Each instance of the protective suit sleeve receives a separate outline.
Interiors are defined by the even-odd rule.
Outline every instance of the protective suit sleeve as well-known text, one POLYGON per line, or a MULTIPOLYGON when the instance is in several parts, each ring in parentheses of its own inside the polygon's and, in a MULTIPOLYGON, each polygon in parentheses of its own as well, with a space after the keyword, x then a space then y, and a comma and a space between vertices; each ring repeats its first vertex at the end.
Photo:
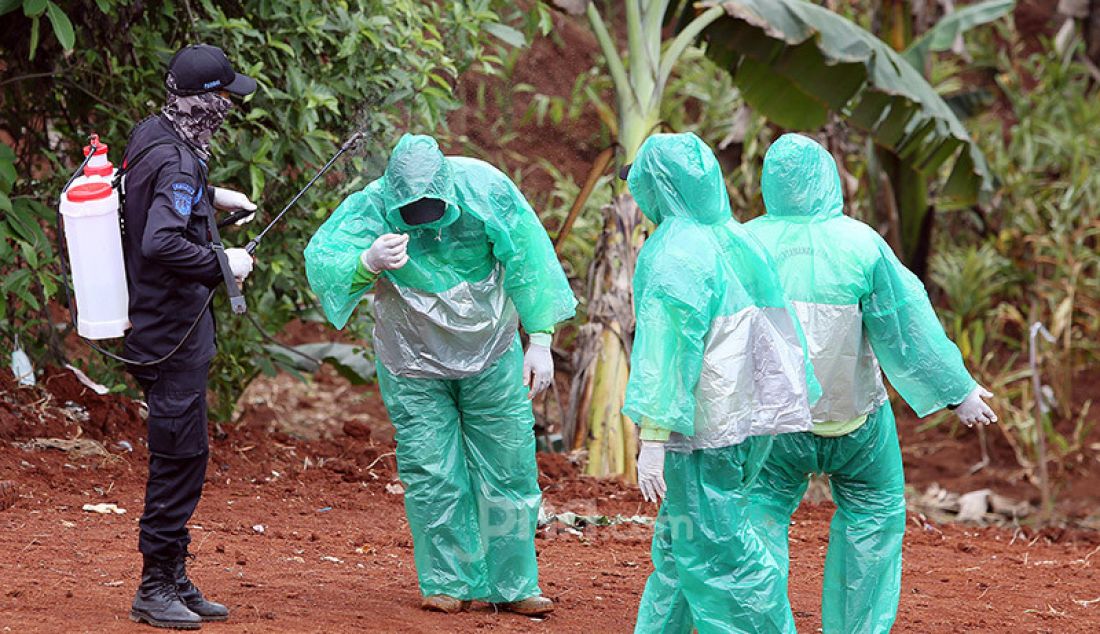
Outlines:
POLYGON ((711 323, 710 306, 714 294, 700 264, 687 257, 677 257, 670 245, 660 245, 651 237, 650 250, 644 250, 639 260, 634 282, 636 322, 630 369, 623 413, 636 422, 648 419, 655 426, 689 436, 694 436, 695 392, 702 369, 705 340, 711 323))
POLYGON ((575 314, 576 300, 547 235, 536 214, 517 187, 505 175, 494 169, 488 176, 488 197, 493 213, 485 219, 485 228, 493 247, 494 258, 504 267, 504 287, 516 308, 523 326, 528 333, 548 331, 557 324, 570 318, 575 314))
POLYGON ((313 291, 318 297, 325 315, 337 329, 343 328, 362 297, 373 284, 373 279, 359 275, 360 255, 384 230, 381 211, 372 190, 379 185, 377 181, 362 191, 353 194, 343 201, 311 239, 304 252, 307 278, 313 291))
POLYGON ((529 341, 531 345, 537 345, 547 347, 549 348, 552 344, 553 334, 553 329, 546 331, 528 333, 529 337, 529 341))
POLYGON ((665 442, 669 440, 671 431, 660 427, 654 422, 647 418, 643 418, 640 424, 640 440, 646 441, 665 442))
POLYGON ((898 259, 891 248, 875 233, 874 238, 879 253, 870 273, 870 292, 861 300, 864 327, 873 350, 889 381, 916 413, 922 417, 947 406, 961 403, 977 384, 966 369, 959 349, 947 336, 935 313, 923 284, 898 259))
POLYGON ((164 267, 183 280, 200 282, 212 288, 223 282, 217 258, 211 246, 201 246, 188 240, 185 236, 194 208, 205 194, 205 190, 194 176, 168 169, 158 175, 155 193, 151 201, 141 245, 142 255, 164 267))
POLYGON ((349 292, 353 294, 362 294, 369 290, 377 279, 379 274, 372 272, 363 265, 361 257, 352 280, 349 292))

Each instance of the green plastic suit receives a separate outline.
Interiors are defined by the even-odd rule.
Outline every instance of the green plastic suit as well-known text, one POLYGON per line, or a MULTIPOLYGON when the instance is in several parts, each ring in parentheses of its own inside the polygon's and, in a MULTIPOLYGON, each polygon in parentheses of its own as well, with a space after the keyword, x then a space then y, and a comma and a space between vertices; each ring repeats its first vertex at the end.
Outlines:
POLYGON ((761 182, 767 214, 745 225, 772 253, 787 294, 800 318, 823 395, 813 408, 814 431, 777 436, 769 460, 752 489, 753 517, 781 566, 788 566, 788 524, 806 489, 808 473, 828 474, 838 509, 832 521, 824 578, 822 616, 824 633, 889 632, 896 616, 900 587, 902 542, 905 523, 903 468, 894 419, 881 378, 880 366, 900 395, 921 416, 963 401, 976 384, 965 368, 960 353, 944 333, 921 282, 901 264, 890 248, 872 228, 845 215, 840 179, 833 157, 821 146, 804 136, 788 134, 776 141, 766 154, 761 182))
POLYGON ((809 430, 814 383, 798 323, 786 302, 768 254, 732 216, 720 168, 710 148, 693 134, 663 134, 650 137, 641 147, 629 173, 628 184, 643 213, 659 226, 641 249, 634 278, 636 329, 624 413, 647 428, 669 430, 664 471, 667 491, 657 519, 652 547, 654 570, 645 587, 636 627, 638 633, 684 632, 794 632, 794 624, 787 596, 786 576, 748 521, 747 491, 768 452, 775 433, 809 430))
POLYGON ((398 471, 406 487, 405 501, 421 591, 426 596, 441 594, 464 600, 509 602, 539 595, 534 537, 541 497, 537 481, 533 414, 522 376, 523 355, 517 332, 517 321, 529 332, 545 332, 573 315, 576 302, 540 221, 515 185, 500 171, 477 159, 444 156, 432 137, 405 135, 393 150, 383 177, 348 197, 316 233, 305 252, 308 279, 332 324, 341 329, 366 292, 374 288, 374 340, 380 392, 396 430, 398 471), (408 233, 408 261, 403 267, 361 280, 360 254, 382 233, 408 233), (403 221, 399 207, 422 198, 439 198, 448 204, 442 218, 413 228, 403 221))

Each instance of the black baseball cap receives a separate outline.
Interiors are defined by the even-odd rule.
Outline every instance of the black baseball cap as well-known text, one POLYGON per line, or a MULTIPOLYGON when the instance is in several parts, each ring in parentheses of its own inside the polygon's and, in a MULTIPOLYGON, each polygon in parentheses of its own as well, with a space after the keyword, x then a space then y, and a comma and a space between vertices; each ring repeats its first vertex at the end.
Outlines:
POLYGON ((170 90, 177 95, 188 96, 224 90, 239 96, 249 95, 257 89, 257 82, 251 77, 235 72, 224 52, 218 47, 202 44, 188 46, 179 50, 169 62, 168 73, 175 79, 175 88, 170 90))

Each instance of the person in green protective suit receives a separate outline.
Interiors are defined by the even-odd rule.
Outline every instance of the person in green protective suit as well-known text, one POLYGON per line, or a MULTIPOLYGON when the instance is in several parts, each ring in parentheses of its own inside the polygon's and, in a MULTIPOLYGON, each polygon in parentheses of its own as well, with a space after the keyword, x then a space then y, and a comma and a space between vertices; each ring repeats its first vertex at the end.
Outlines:
POLYGON ((881 377, 880 366, 899 394, 921 416, 952 405, 965 424, 996 422, 996 417, 981 398, 991 396, 968 374, 958 349, 945 335, 920 281, 902 265, 885 241, 870 227, 843 214, 844 203, 837 167, 829 151, 805 136, 788 134, 775 141, 765 156, 762 179, 766 215, 745 224, 772 254, 788 297, 800 318, 823 395, 813 408, 813 430, 776 437, 771 455, 751 491, 752 518, 785 571, 788 567, 788 526, 808 484, 808 474, 828 474, 837 510, 832 522, 824 576, 822 616, 823 632, 841 634, 889 632, 895 619, 899 598, 905 510, 903 469, 894 418, 881 377))
POLYGON ((768 253, 733 217, 720 168, 710 148, 694 134, 659 134, 645 140, 627 174, 628 186, 644 214, 658 226, 641 249, 634 278, 636 326, 624 413, 642 426, 638 466, 639 484, 647 500, 663 497, 651 545, 654 570, 645 585, 635 632, 795 632, 784 574, 747 519, 747 490, 767 456, 774 434, 810 429, 810 406, 819 393, 798 323, 786 300, 768 253))
POLYGON ((406 134, 394 148, 383 176, 344 201, 312 238, 305 252, 308 279, 332 325, 342 328, 366 292, 374 288, 374 343, 380 392, 396 430, 398 472, 406 487, 405 504, 414 543, 414 555, 425 608, 447 612, 464 610, 471 600, 484 600, 527 615, 551 612, 554 604, 539 593, 534 536, 540 504, 531 398, 553 380, 550 339, 555 325, 574 316, 576 301, 540 221, 517 187, 500 171, 477 159, 444 156, 432 137, 406 134), (531 341, 525 356, 517 333, 521 323, 531 341))

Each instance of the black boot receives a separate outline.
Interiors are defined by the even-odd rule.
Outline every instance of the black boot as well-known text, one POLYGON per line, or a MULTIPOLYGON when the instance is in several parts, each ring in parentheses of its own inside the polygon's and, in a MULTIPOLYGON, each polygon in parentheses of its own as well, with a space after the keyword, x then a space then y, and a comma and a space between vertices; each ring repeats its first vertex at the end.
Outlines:
POLYGON ((201 592, 188 577, 186 570, 186 559, 192 556, 185 552, 176 560, 175 577, 176 586, 181 599, 191 611, 200 616, 202 621, 223 621, 227 620, 229 613, 228 609, 223 605, 206 600, 201 592))
POLYGON ((175 573, 176 563, 172 560, 161 560, 145 557, 143 562, 142 579, 132 604, 130 620, 163 628, 193 630, 200 629, 202 620, 199 616, 188 608, 181 599, 175 581, 175 573))

